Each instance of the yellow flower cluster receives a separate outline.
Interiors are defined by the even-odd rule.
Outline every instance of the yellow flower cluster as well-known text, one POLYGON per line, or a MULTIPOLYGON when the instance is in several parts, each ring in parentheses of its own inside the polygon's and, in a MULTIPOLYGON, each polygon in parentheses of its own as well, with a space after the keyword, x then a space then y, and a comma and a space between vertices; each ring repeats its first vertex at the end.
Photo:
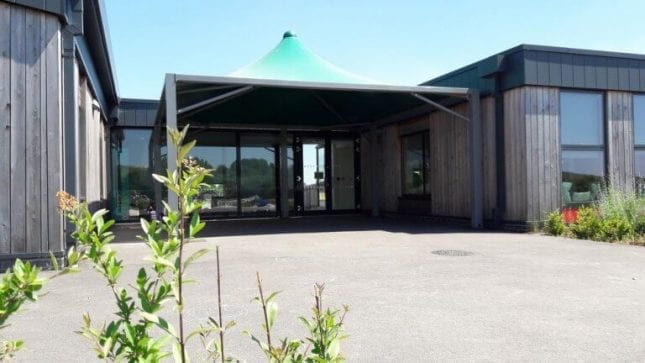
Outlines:
POLYGON ((189 157, 182 160, 182 164, 185 168, 198 173, 202 173, 206 171, 206 169, 202 166, 193 158, 189 156, 189 157))
POLYGON ((79 203, 77 199, 72 195, 62 190, 58 192, 57 191, 56 196, 58 200, 58 207, 61 211, 68 212, 74 211, 78 207, 79 203))

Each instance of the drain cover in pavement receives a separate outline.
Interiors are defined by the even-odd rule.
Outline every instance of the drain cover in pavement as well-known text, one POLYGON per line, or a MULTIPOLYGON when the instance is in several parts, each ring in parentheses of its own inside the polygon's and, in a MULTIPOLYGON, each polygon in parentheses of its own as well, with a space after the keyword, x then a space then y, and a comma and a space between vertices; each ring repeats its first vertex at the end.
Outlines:
POLYGON ((473 255, 473 253, 468 251, 456 250, 436 250, 431 252, 432 254, 446 256, 468 256, 473 255))

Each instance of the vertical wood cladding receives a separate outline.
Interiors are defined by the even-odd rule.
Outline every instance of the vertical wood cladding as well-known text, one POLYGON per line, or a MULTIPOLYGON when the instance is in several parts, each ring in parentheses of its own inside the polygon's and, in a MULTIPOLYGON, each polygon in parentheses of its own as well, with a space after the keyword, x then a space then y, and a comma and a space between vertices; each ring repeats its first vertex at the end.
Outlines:
POLYGON ((56 208, 55 194, 62 186, 61 93, 61 81, 60 24, 55 16, 5 3, 0 3, 0 179, 3 183, 0 187, 0 254, 45 253, 50 250, 59 251, 63 250, 62 220, 56 208))
MULTIPOLYGON (((441 216, 469 218, 471 213, 470 149, 469 131, 467 122, 444 112, 434 112, 397 125, 389 126, 379 132, 378 155, 370 155, 365 148, 362 154, 362 175, 369 175, 370 158, 376 157, 378 161, 377 180, 373 183, 368 179, 363 179, 363 210, 370 210, 370 189, 374 187, 379 188, 380 202, 379 207, 386 212, 407 212, 441 216), (403 204, 399 199, 401 195, 402 163, 401 136, 422 131, 429 132, 429 162, 430 194, 429 198, 406 198, 403 204)), ((484 190, 484 209, 486 218, 492 218, 496 199, 495 144, 495 118, 494 101, 492 97, 482 98, 482 122, 484 190)), ((468 115, 468 105, 463 103, 450 108, 464 115, 468 115)), ((369 135, 363 135, 363 141, 369 141, 369 135)))
POLYGON ((606 98, 607 118, 607 154, 608 158, 607 168, 611 185, 619 189, 629 192, 633 192, 634 188, 634 144, 633 121, 633 94, 626 92, 607 92, 606 98))

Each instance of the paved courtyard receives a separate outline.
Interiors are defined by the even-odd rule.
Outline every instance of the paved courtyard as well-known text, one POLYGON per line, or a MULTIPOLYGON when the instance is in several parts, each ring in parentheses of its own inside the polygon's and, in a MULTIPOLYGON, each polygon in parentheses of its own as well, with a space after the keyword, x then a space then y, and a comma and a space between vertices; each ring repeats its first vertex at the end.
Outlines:
MULTIPOLYGON (((262 361, 260 352, 241 331, 259 332, 262 311, 249 301, 256 295, 255 271, 262 273, 266 290, 281 290, 275 336, 297 337, 305 334, 296 317, 309 313, 312 283, 326 282, 327 304, 334 305, 349 304, 351 309, 346 321, 346 330, 350 336, 342 347, 349 362, 396 362, 497 360, 562 361, 645 361, 645 248, 514 233, 481 233, 433 225, 428 222, 339 216, 335 217, 279 220, 213 222, 205 233, 211 236, 194 242, 189 249, 220 247, 223 261, 224 315, 238 324, 228 335, 227 350, 250 362, 262 361), (472 253, 466 256, 442 255, 432 253, 441 250, 457 250, 472 253)), ((94 357, 85 339, 73 332, 81 326, 81 314, 87 310, 96 322, 110 318, 115 309, 110 294, 101 277, 87 266, 82 273, 55 279, 46 286, 47 294, 36 304, 31 304, 2 332, 5 338, 24 337, 27 346, 18 356, 18 361, 67 362, 90 362, 94 357)), ((196 263, 188 273, 199 281, 187 290, 187 324, 192 328, 216 312, 214 250, 196 263)), ((128 267, 122 282, 131 281, 148 249, 140 242, 118 244, 116 248, 128 267)), ((129 240, 136 232, 127 229, 120 234, 129 240)), ((204 360, 198 354, 193 361, 204 360)))

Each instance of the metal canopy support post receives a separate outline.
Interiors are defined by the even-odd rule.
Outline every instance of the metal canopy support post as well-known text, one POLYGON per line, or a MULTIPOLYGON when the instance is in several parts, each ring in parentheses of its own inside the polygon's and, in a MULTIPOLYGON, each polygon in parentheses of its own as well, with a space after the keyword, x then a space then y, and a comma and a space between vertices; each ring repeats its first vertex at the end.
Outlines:
MULTIPOLYGON (((172 129, 177 129, 177 106, 176 83, 175 74, 167 74, 165 79, 166 115, 166 134, 168 170, 174 170, 178 167, 177 162, 177 147, 172 142, 169 131, 172 129)), ((178 196, 172 191, 168 190, 168 203, 170 207, 177 208, 178 204, 178 196)))
MULTIPOLYGON (((165 174, 162 170, 161 159, 161 125, 157 122, 154 127, 153 134, 153 143, 152 147, 153 155, 153 172, 157 174, 165 174)), ((159 183, 155 181, 154 186, 155 205, 157 216, 161 216, 162 211, 163 212, 161 188, 163 186, 159 183)))
POLYGON ((379 166, 378 164, 377 155, 379 151, 377 143, 377 129, 375 125, 370 128, 370 151, 369 155, 370 161, 370 172, 371 198, 371 213, 372 217, 378 217, 380 213, 379 206, 379 194, 377 188, 379 185, 376 180, 378 175, 377 171, 379 166))
POLYGON ((472 228, 479 229, 483 228, 483 191, 482 184, 483 180, 482 163, 482 134, 481 125, 480 102, 479 91, 470 89, 468 98, 469 102, 470 122, 470 138, 471 144, 470 150, 471 184, 471 224, 472 228))
POLYGON ((280 185, 280 212, 282 218, 287 218, 289 213, 288 204, 289 195, 288 194, 288 159, 287 155, 288 149, 287 131, 283 128, 280 133, 280 147, 279 151, 280 161, 279 165, 280 185))

